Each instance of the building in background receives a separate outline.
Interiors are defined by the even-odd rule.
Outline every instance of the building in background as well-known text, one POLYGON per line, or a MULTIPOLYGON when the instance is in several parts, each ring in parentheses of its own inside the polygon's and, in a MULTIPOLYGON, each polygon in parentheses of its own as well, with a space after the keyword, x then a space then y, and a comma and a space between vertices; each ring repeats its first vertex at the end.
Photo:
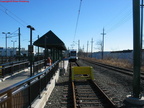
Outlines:
MULTIPOLYGON (((121 51, 107 51, 103 52, 104 58, 104 59, 108 59, 112 58, 117 59, 124 59, 130 61, 128 62, 133 62, 133 50, 123 50, 121 51)), ((92 57, 98 59, 102 59, 102 52, 94 52, 92 55, 92 57)))
MULTIPOLYGON (((10 57, 14 57, 18 55, 18 49, 17 48, 9 47, 7 49, 7 56, 10 57)), ((6 56, 6 49, 2 47, 0 47, 0 56, 2 57, 6 56)), ((28 50, 24 49, 26 48, 21 48, 21 56, 28 56, 28 50)))
MULTIPOLYGON (((12 47, 8 47, 7 50, 7 56, 16 56, 16 49, 12 47)), ((0 56, 6 56, 6 49, 2 47, 0 47, 0 56)))

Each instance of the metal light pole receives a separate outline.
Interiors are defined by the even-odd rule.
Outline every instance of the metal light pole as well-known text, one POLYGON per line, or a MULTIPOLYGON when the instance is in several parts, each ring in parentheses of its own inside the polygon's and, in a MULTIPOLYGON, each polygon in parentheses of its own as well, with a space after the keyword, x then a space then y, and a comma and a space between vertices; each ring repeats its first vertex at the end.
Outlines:
POLYGON ((141 80, 140 76, 141 60, 141 41, 142 37, 141 39, 140 28, 140 0, 133 0, 133 93, 132 95, 128 95, 124 102, 125 104, 124 108, 143 108, 144 104, 144 98, 141 94, 140 91, 141 93, 140 80, 141 80))
POLYGON ((11 40, 12 43, 13 41, 13 55, 14 57, 14 52, 15 46, 15 42, 18 42, 15 40, 16 41, 11 40))
POLYGON ((6 58, 7 56, 7 38, 8 38, 7 34, 10 34, 10 32, 4 33, 6 32, 2 32, 2 34, 5 34, 6 44, 5 42, 6 46, 6 58))
POLYGON ((133 0, 133 30, 134 28, 133 33, 133 41, 134 41, 133 45, 134 43, 133 48, 133 66, 134 70, 133 79, 133 97, 138 98, 139 98, 140 92, 140 75, 141 59, 141 44, 140 29, 140 0, 133 0))
POLYGON ((30 78, 33 74, 32 72, 32 68, 33 56, 33 51, 32 38, 32 30, 36 30, 30 25, 28 25, 27 28, 30 28, 30 45, 28 47, 29 56, 30 66, 30 78))
POLYGON ((88 56, 88 51, 89 41, 87 41, 87 58, 88 56))
POLYGON ((45 66, 45 70, 46 68, 46 39, 47 41, 46 36, 45 34, 45 45, 44 56, 45 60, 44 58, 45 66))
POLYGON ((91 44, 91 57, 92 59, 93 47, 93 39, 92 37, 91 44))
POLYGON ((20 54, 21 56, 20 52, 21 46, 20 43, 21 45, 20 38, 20 34, 21 36, 20 31, 20 26, 18 29, 18 57, 20 62, 20 54))

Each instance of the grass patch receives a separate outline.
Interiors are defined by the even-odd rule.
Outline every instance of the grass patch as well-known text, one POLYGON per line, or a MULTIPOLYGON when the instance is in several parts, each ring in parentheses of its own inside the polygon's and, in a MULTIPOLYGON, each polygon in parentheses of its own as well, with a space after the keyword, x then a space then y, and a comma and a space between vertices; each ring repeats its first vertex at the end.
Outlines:
POLYGON ((133 66, 128 60, 120 59, 109 58, 107 59, 101 59, 91 58, 87 58, 85 59, 90 59, 98 62, 110 65, 124 68, 132 69, 133 67, 133 66))
MULTIPOLYGON (((113 58, 103 59, 89 58, 85 58, 88 59, 93 60, 98 62, 110 65, 124 68, 133 69, 133 64, 128 61, 129 60, 121 59, 115 59, 113 58)), ((144 73, 144 63, 141 67, 141 71, 143 71, 144 73)))

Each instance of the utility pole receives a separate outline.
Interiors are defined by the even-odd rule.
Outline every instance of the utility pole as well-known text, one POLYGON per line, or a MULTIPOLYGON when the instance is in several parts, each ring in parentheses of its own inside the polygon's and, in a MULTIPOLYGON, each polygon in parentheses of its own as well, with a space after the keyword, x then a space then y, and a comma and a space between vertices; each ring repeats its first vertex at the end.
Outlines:
POLYGON ((18 42, 15 40, 16 41, 11 40, 12 43, 13 41, 13 55, 14 57, 14 52, 15 46, 15 42, 18 42))
POLYGON ((21 57, 20 50, 21 49, 20 45, 21 47, 20 42, 20 26, 18 29, 18 43, 19 41, 18 48, 18 57, 20 62, 20 55, 21 57))
MULTIPOLYGON (((44 56, 45 68, 46 70, 46 39, 47 41, 46 37, 47 38, 45 34, 45 45, 44 56)), ((55 57, 54 56, 54 58, 55 58, 55 57)), ((53 58, 53 60, 54 60, 54 59, 53 58)))
POLYGON ((80 49, 80 40, 78 40, 78 53, 80 49))
POLYGON ((140 80, 141 79, 140 76, 141 60, 141 38, 142 40, 141 36, 140 31, 141 33, 140 28, 140 0, 133 0, 133 91, 132 95, 128 95, 124 102, 125 103, 125 107, 128 108, 143 108, 144 104, 144 98, 141 94, 140 91, 141 93, 140 80))
MULTIPOLYGON (((39 45, 38 47, 38 61, 39 59, 39 45)), ((38 34, 38 38, 39 40, 39 36, 38 34)))
POLYGON ((91 58, 92 58, 93 46, 93 39, 92 37, 91 44, 91 58))
MULTIPOLYGON (((39 54, 39 45, 38 47, 38 56, 39 54)), ((39 40, 39 36, 38 34, 38 38, 39 40)))
POLYGON ((89 41, 87 41, 87 57, 88 55, 88 51, 89 41))
POLYGON ((33 51, 32 38, 32 30, 35 30, 32 26, 28 25, 27 28, 30 28, 30 45, 28 47, 29 56, 30 64, 30 77, 33 75, 32 70, 33 56, 33 51))
POLYGON ((83 46, 83 53, 84 51, 84 44, 83 46))
POLYGON ((140 4, 140 0, 133 0, 133 31, 134 29, 133 34, 134 38, 133 36, 134 43, 133 48, 134 52, 133 50, 133 61, 134 59, 133 63, 134 61, 133 66, 134 64, 133 68, 134 66, 133 82, 133 95, 135 98, 139 98, 140 92, 140 74, 141 60, 140 61, 141 57, 141 46, 140 42, 141 44, 140 31, 140 6, 139 8, 140 4))
POLYGON ((104 46, 104 35, 106 35, 105 31, 104 33, 104 27, 103 29, 103 33, 101 33, 102 37, 102 60, 103 58, 104 46))
POLYGON ((6 58, 7 56, 7 38, 8 38, 7 34, 10 34, 10 32, 4 33, 6 32, 2 32, 2 34, 5 34, 5 39, 6 43, 5 41, 6 47, 6 58))
POLYGON ((78 40, 78 56, 79 56, 80 44, 80 40, 78 40))

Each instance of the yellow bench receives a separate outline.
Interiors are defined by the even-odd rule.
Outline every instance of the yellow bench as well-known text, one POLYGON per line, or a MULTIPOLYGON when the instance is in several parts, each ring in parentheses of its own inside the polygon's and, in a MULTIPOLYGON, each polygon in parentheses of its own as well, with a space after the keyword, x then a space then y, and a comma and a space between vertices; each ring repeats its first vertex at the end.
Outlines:
POLYGON ((72 68, 72 81, 77 80, 84 79, 88 80, 86 79, 92 79, 93 80, 94 79, 93 72, 93 68, 90 66, 78 66, 80 67, 75 66, 73 67, 72 68))

